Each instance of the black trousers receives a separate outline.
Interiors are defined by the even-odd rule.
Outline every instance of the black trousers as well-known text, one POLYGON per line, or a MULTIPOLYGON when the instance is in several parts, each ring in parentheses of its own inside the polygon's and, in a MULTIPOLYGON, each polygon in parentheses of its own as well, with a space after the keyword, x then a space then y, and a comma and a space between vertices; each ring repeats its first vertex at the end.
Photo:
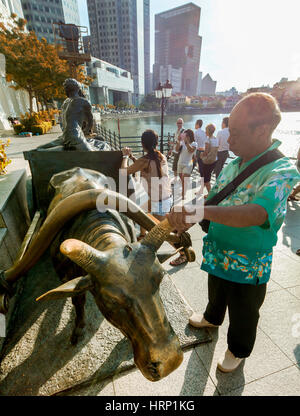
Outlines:
POLYGON ((229 155, 229 152, 227 151, 221 151, 219 152, 218 153, 218 158, 214 171, 217 179, 220 174, 220 172, 221 172, 226 161, 229 155))
POLYGON ((208 295, 209 301, 204 316, 207 321, 215 325, 221 325, 224 319, 227 306, 228 306, 229 318, 230 323, 227 335, 227 341, 229 350, 238 358, 244 358, 249 357, 253 349, 256 337, 257 326, 259 318, 259 310, 263 303, 266 292, 266 284, 257 285, 243 284, 228 281, 210 274, 208 276, 208 295))

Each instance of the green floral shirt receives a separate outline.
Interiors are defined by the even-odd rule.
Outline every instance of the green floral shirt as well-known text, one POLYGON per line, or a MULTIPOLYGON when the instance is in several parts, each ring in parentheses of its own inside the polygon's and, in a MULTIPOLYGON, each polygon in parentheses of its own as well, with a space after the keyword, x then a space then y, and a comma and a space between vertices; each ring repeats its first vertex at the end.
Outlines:
MULTIPOLYGON (((270 278, 273 248, 277 242, 277 233, 283 223, 287 208, 287 199, 293 187, 300 179, 300 175, 295 167, 288 158, 282 158, 259 169, 247 179, 231 194, 218 205, 221 206, 238 206, 248 204, 258 204, 265 208, 268 214, 268 220, 261 226, 255 226, 239 228, 227 226, 211 222, 208 234, 204 237, 202 269, 218 277, 235 282, 255 285, 266 283, 270 278)), ((265 153, 264 152, 239 167, 241 159, 237 158, 224 168, 208 196, 208 200, 220 191, 251 163, 265 153)), ((281 142, 274 140, 272 146, 267 150, 272 150, 280 146, 281 142)))

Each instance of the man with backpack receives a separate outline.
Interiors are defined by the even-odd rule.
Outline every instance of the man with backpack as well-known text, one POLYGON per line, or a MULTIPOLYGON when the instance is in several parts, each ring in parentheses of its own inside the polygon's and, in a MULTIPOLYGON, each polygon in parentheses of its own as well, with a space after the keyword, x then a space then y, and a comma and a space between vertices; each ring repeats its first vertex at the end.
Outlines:
MULTIPOLYGON (((270 278, 273 250, 277 242, 277 233, 282 225, 286 213, 287 199, 293 187, 300 180, 300 175, 293 164, 277 150, 281 143, 277 140, 272 140, 272 134, 281 120, 281 114, 276 100, 270 95, 262 93, 254 93, 243 98, 232 110, 229 120, 229 149, 238 157, 225 167, 209 194, 204 207, 204 220, 199 224, 208 232, 203 241, 203 260, 201 268, 208 273, 208 304, 203 315, 195 313, 191 316, 189 321, 192 326, 199 328, 220 326, 223 322, 227 306, 229 311, 228 349, 218 363, 218 368, 224 372, 230 372, 236 369, 245 357, 250 356, 255 342, 260 309, 265 298, 267 282, 270 278)), ((172 227, 179 232, 185 231, 193 225, 187 221, 191 215, 190 211, 173 209, 167 217, 172 227)))

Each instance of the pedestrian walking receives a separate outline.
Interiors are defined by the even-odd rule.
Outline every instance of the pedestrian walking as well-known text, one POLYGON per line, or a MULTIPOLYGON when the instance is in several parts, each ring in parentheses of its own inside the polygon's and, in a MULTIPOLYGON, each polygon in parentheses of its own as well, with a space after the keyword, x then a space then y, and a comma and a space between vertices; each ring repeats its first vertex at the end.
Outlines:
POLYGON ((205 151, 201 154, 201 158, 203 163, 203 167, 204 185, 209 193, 211 189, 211 183, 210 185, 211 177, 212 173, 216 165, 217 159, 217 155, 219 143, 218 139, 213 135, 216 128, 213 124, 209 124, 206 128, 206 133, 207 139, 205 145, 205 151))
POLYGON ((199 172, 201 177, 205 176, 204 175, 203 168, 203 164, 202 160, 200 156, 205 150, 205 144, 207 140, 207 137, 205 132, 202 128, 203 124, 203 121, 199 119, 199 120, 196 121, 195 126, 195 134, 194 132, 195 137, 195 141, 197 144, 196 158, 196 162, 198 163, 199 172))
POLYGON ((183 125, 184 127, 184 121, 182 118, 178 118, 177 123, 176 121, 177 127, 177 129, 174 135, 174 139, 173 140, 170 144, 170 150, 169 150, 167 158, 169 158, 173 153, 174 157, 172 166, 172 170, 174 173, 174 178, 176 179, 178 175, 177 169, 178 161, 181 149, 180 147, 178 152, 177 150, 176 152, 176 144, 181 134, 184 130, 183 125))
POLYGON ((219 143, 219 147, 217 157, 217 162, 214 171, 217 179, 222 170, 227 159, 229 155, 229 146, 228 141, 229 135, 229 131, 228 127, 229 117, 224 117, 222 123, 222 130, 218 132, 216 138, 217 138, 219 143))

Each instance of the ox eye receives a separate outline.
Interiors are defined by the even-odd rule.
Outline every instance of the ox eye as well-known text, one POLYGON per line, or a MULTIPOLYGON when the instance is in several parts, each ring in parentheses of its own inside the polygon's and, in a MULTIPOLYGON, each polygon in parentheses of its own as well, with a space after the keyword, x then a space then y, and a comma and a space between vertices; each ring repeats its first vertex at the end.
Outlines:
POLYGON ((129 308, 132 306, 132 302, 131 298, 122 293, 118 294, 114 292, 110 292, 104 291, 106 292, 102 292, 102 297, 104 302, 107 306, 111 306, 121 308, 119 307, 125 308, 129 308))

